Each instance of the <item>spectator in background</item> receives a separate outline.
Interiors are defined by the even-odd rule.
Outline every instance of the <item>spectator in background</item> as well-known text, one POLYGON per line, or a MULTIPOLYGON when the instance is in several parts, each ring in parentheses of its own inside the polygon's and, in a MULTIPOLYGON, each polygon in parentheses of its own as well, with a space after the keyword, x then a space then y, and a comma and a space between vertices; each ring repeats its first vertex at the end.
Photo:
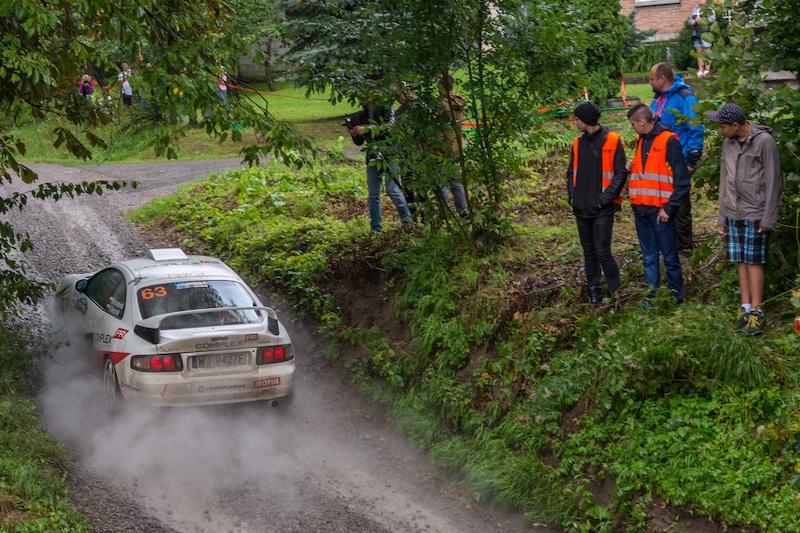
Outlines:
POLYGON ((94 85, 91 78, 88 74, 84 74, 81 79, 81 82, 79 83, 78 92, 83 96, 91 103, 92 101, 92 95, 94 92, 94 85))
POLYGON ((611 252, 612 233, 615 213, 621 209, 621 192, 627 178, 625 153, 620 135, 599 124, 601 112, 597 104, 585 101, 574 109, 577 128, 583 134, 574 139, 567 169, 567 188, 569 201, 574 213, 583 252, 590 304, 595 307, 602 302, 601 269, 605 276, 610 296, 614 298, 620 287, 620 274, 618 266, 611 252))
POLYGON ((394 204, 402 223, 410 223, 412 219, 408 206, 400 188, 397 176, 397 166, 385 159, 380 147, 380 143, 389 141, 389 126, 396 121, 393 106, 375 106, 372 98, 364 98, 362 105, 362 110, 347 119, 344 126, 355 144, 360 146, 366 143, 366 168, 368 192, 368 206, 370 218, 370 226, 372 231, 378 233, 382 232, 382 213, 380 197, 381 190, 385 187, 387 194, 394 204))
POLYGON ((132 74, 131 70, 126 62, 122 62, 122 69, 118 74, 117 80, 118 79, 120 95, 122 97, 123 103, 126 107, 130 107, 132 103, 133 90, 130 81, 132 74))
MULTIPOLYGON (((438 77, 437 82, 441 97, 440 104, 440 112, 445 115, 448 122, 445 132, 445 137, 449 145, 443 154, 449 161, 445 162, 447 168, 448 164, 454 165, 458 162, 464 145, 464 141, 461 124, 465 117, 466 99, 461 95, 453 92, 454 84, 454 79, 449 73, 438 77)), ((440 195, 446 206, 448 202, 448 187, 452 193, 455 210, 460 215, 465 217, 468 213, 468 205, 465 190, 459 179, 459 173, 456 169, 452 169, 453 174, 446 176, 446 184, 440 188, 440 195)))
POLYGON ((770 129, 747 120, 743 109, 735 104, 725 104, 717 111, 710 111, 707 118, 718 123, 719 130, 725 138, 722 145, 720 171, 718 233, 726 237, 726 254, 729 261, 738 263, 738 275, 741 298, 741 309, 734 329, 749 335, 761 334, 766 321, 762 307, 764 287, 764 267, 767 257, 770 232, 775 228, 779 216, 782 180, 779 153, 770 129))
MULTIPOLYGON (((702 39, 702 35, 709 32, 709 27, 703 24, 702 9, 705 4, 705 0, 699 0, 699 5, 694 8, 690 16, 689 21, 692 26, 692 39, 697 55, 697 61, 698 69, 697 74, 700 79, 709 73, 711 66, 711 62, 705 60, 704 55, 711 47, 713 44, 702 39)), ((712 9, 706 21, 709 25, 716 21, 716 15, 712 9)))
MULTIPOLYGON (((690 87, 684 82, 681 75, 676 75, 669 64, 662 62, 653 66, 650 71, 650 83, 655 95, 650 104, 650 108, 663 125, 677 135, 680 142, 682 154, 691 178, 702 155, 704 147, 704 128, 703 124, 693 125, 687 121, 698 116, 692 107, 699 102, 690 87)), ((691 193, 689 193, 675 215, 677 231, 677 244, 679 253, 688 256, 693 252, 691 193)))
POLYGON ((95 105, 104 113, 109 116, 113 114, 113 100, 111 96, 109 87, 103 86, 100 93, 95 100, 95 105))

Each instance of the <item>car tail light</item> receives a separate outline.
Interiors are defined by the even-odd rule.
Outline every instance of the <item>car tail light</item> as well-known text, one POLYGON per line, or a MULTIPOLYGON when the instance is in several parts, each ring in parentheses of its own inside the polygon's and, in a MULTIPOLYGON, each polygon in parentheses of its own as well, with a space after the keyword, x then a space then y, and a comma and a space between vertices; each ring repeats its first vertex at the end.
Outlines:
POLYGON ((264 346, 258 348, 256 361, 258 365, 277 363, 292 360, 294 357, 291 343, 286 345, 264 346))
POLYGON ((139 355, 131 357, 131 367, 136 370, 147 372, 179 372, 183 370, 182 360, 180 354, 165 354, 161 355, 139 355))

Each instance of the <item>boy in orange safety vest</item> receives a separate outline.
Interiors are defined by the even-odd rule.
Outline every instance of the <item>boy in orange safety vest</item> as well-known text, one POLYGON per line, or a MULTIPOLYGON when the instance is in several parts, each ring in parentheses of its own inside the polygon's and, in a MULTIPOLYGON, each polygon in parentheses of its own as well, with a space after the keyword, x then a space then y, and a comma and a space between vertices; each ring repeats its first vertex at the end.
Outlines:
POLYGON ((653 289, 660 287, 660 255, 663 259, 667 276, 667 284, 677 303, 682 303, 684 295, 684 282, 677 248, 675 216, 690 189, 690 178, 678 137, 659 122, 654 122, 652 110, 646 104, 637 104, 628 111, 629 122, 639 136, 636 153, 633 159, 626 164, 630 174, 628 189, 635 218, 635 223, 644 265, 644 281, 653 289))
POLYGON ((620 288, 620 275, 618 266, 611 252, 612 232, 615 212, 620 210, 621 192, 627 178, 625 152, 619 135, 598 123, 601 113, 599 107, 593 101, 579 104, 574 111, 577 127, 583 134, 574 139, 567 169, 567 188, 569 201, 574 213, 584 257, 589 299, 593 307, 599 305, 603 297, 601 286, 601 267, 606 279, 609 293, 613 297, 620 288))

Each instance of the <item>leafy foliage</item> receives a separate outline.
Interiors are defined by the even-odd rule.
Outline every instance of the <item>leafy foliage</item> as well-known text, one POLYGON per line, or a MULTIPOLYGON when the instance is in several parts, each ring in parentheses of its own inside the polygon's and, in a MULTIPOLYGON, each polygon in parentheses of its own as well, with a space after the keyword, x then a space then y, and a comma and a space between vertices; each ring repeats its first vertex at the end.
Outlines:
MULTIPOLYGON (((773 8, 784 8, 789 15, 795 7, 771 2, 735 2, 725 1, 718 11, 730 14, 731 20, 725 24, 715 23, 710 30, 714 45, 707 55, 713 62, 715 75, 708 79, 705 89, 709 96, 702 102, 700 111, 718 107, 720 103, 737 103, 745 109, 750 120, 772 128, 772 134, 778 144, 783 174, 783 192, 782 215, 771 241, 771 259, 768 263, 767 288, 772 295, 778 295, 800 284, 799 241, 797 230, 800 213, 800 158, 797 151, 797 133, 800 129, 800 96, 797 91, 786 87, 768 87, 765 81, 768 68, 784 65, 797 68, 794 53, 783 48, 784 36, 790 43, 792 38, 789 34, 796 29, 796 21, 773 12, 773 8), (776 44, 772 39, 778 39, 781 44, 776 44)), ((704 186, 713 198, 717 194, 719 183, 719 158, 722 135, 707 135, 708 155, 704 164, 695 176, 695 185, 704 186)), ((718 14, 717 20, 726 20, 718 14)))
MULTIPOLYGON (((234 68, 252 41, 264 35, 236 31, 247 21, 236 17, 230 7, 211 0, 191 3, 152 1, 129 3, 100 0, 39 2, 27 0, 0 3, 0 116, 6 124, 32 119, 54 118, 54 144, 82 160, 92 157, 91 147, 105 147, 108 143, 95 132, 94 126, 108 124, 115 116, 103 107, 93 105, 76 91, 81 74, 89 72, 102 83, 114 84, 123 61, 134 65, 130 82, 160 122, 156 125, 155 152, 170 158, 178 156, 173 143, 182 131, 176 124, 180 116, 196 117, 196 110, 207 110, 204 128, 208 134, 224 141, 229 135, 235 141, 242 141, 241 126, 253 128, 261 141, 242 148, 242 157, 251 163, 270 153, 296 164, 302 164, 298 154, 311 151, 311 144, 290 126, 274 119, 266 110, 266 102, 251 102, 242 97, 224 106, 217 95, 219 80, 225 68, 234 68)), ((42 287, 26 279, 19 263, 9 257, 12 249, 23 251, 32 245, 22 232, 5 221, 0 232, 0 259, 5 267, 0 275, 0 310, 5 315, 18 301, 33 302, 40 296, 42 287)), ((25 155, 25 141, 8 134, 6 125, 0 123, 0 180, 11 181, 13 174, 30 184, 37 175, 18 160, 25 155)), ((102 190, 103 185, 80 185, 61 192, 39 189, 38 193, 46 197, 102 190)), ((25 205, 25 194, 4 198, 0 212, 25 205)), ((236 6, 256 6, 242 0, 236 6)), ((141 119, 142 115, 131 115, 131 120, 141 119)))
POLYGON ((391 156, 410 174, 407 178, 421 195, 432 199, 455 176, 468 191, 469 224, 465 224, 441 205, 427 213, 427 221, 445 220, 445 226, 456 228, 475 253, 490 250, 508 236, 508 226, 500 210, 507 180, 521 169, 519 145, 539 126, 538 117, 542 102, 554 102, 574 96, 589 84, 596 98, 603 100, 610 90, 609 73, 617 80, 623 44, 628 28, 617 1, 587 3, 580 12, 565 4, 554 10, 552 5, 514 1, 490 2, 483 0, 423 2, 412 0, 376 2, 341 0, 321 2, 282 2, 294 47, 290 58, 296 66, 296 79, 312 92, 329 92, 331 102, 372 100, 379 104, 392 103, 400 87, 413 98, 412 110, 403 117, 404 126, 393 134, 401 147, 391 156), (465 96, 469 106, 468 120, 477 126, 473 136, 457 145, 457 154, 447 155, 444 131, 456 125, 456 116, 444 112, 443 98, 435 86, 436 77, 450 74, 457 78, 457 91, 465 96))

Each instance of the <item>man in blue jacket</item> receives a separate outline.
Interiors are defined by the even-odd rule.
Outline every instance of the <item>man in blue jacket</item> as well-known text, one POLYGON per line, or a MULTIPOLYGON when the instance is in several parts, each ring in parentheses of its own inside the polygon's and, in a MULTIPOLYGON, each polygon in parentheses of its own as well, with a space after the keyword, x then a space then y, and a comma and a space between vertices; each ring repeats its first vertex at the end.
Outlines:
MULTIPOLYGON (((654 116, 659 118, 662 124, 678 135, 682 151, 690 176, 694 173, 697 164, 702 155, 704 146, 704 127, 701 123, 695 126, 687 121, 698 116, 693 107, 699 101, 680 75, 676 76, 671 66, 663 62, 653 66, 650 71, 650 84, 655 94, 650 106, 654 116)), ((691 253, 693 248, 692 233, 692 220, 690 195, 686 194, 686 199, 675 216, 677 231, 677 248, 683 253, 691 253)))

